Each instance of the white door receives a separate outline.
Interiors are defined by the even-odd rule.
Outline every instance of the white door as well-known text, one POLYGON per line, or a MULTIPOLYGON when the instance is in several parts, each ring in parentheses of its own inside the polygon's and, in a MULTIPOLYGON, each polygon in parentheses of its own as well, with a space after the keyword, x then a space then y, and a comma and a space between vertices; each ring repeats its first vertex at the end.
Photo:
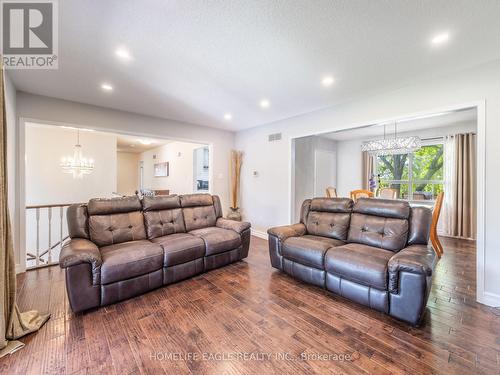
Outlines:
POLYGON ((319 150, 315 150, 314 171, 314 197, 326 197, 326 188, 329 186, 336 187, 336 153, 333 151, 319 150))

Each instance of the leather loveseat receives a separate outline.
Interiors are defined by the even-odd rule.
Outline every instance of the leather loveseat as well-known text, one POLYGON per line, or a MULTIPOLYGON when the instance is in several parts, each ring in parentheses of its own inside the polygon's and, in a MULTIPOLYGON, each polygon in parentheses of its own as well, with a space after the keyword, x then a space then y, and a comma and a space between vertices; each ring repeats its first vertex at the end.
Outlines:
POLYGON ((64 245, 60 257, 60 266, 66 270, 66 285, 71 308, 75 312, 109 304, 135 296, 164 285, 170 284, 218 267, 232 263, 247 257, 250 243, 250 224, 223 219, 219 197, 207 194, 191 194, 193 195, 145 197, 141 201, 137 196, 108 199, 92 199, 85 205, 71 205, 67 211, 68 230, 71 240, 64 245))
POLYGON ((272 266, 300 280, 320 287, 414 325, 421 323, 431 286, 432 276, 437 260, 435 252, 428 244, 432 213, 430 209, 423 207, 412 207, 405 201, 362 198, 354 204, 350 198, 317 198, 304 201, 301 210, 300 223, 269 229, 269 249, 272 266))

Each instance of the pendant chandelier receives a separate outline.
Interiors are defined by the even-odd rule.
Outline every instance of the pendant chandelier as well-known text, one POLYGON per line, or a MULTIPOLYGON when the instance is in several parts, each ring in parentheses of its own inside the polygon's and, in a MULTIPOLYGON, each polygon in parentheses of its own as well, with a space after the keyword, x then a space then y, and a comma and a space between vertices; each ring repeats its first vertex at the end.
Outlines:
POLYGON ((407 154, 419 150, 421 147, 421 140, 418 136, 402 137, 397 137, 397 122, 394 125, 394 138, 386 138, 386 126, 384 123, 384 138, 380 140, 374 140, 363 142, 362 147, 362 151, 366 151, 375 156, 382 155, 386 155, 407 154))
POLYGON ((77 179, 81 179, 85 175, 92 173, 94 169, 94 160, 83 157, 82 151, 82 147, 80 144, 80 132, 81 131, 77 130, 77 143, 74 148, 73 156, 63 157, 60 165, 64 173, 72 174, 73 178, 77 179))

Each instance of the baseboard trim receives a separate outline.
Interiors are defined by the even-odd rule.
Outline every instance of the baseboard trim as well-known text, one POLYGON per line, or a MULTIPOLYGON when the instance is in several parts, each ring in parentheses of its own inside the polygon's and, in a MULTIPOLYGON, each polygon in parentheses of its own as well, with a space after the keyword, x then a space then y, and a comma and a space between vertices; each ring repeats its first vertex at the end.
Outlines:
POLYGON ((259 238, 266 239, 267 241, 268 237, 266 232, 265 232, 254 229, 251 229, 251 235, 259 238))
POLYGON ((26 271, 24 267, 20 264, 15 264, 15 270, 16 274, 22 273, 26 271))
POLYGON ((478 297, 478 302, 486 305, 489 306, 497 308, 500 307, 500 295, 498 294, 493 293, 489 292, 483 292, 482 297, 481 295, 479 299, 478 297))

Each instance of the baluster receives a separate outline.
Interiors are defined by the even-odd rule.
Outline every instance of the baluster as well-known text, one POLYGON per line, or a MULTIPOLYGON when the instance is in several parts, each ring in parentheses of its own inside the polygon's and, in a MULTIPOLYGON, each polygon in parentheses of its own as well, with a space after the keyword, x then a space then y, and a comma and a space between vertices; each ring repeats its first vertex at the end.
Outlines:
POLYGON ((40 209, 38 208, 36 208, 36 256, 35 260, 36 262, 36 266, 39 266, 39 262, 40 244, 40 209))
POLYGON ((60 244, 60 252, 62 251, 63 243, 63 221, 64 209, 62 205, 60 208, 60 244))
POLYGON ((48 259, 47 264, 50 264, 51 262, 51 227, 52 211, 52 207, 48 207, 48 259))

